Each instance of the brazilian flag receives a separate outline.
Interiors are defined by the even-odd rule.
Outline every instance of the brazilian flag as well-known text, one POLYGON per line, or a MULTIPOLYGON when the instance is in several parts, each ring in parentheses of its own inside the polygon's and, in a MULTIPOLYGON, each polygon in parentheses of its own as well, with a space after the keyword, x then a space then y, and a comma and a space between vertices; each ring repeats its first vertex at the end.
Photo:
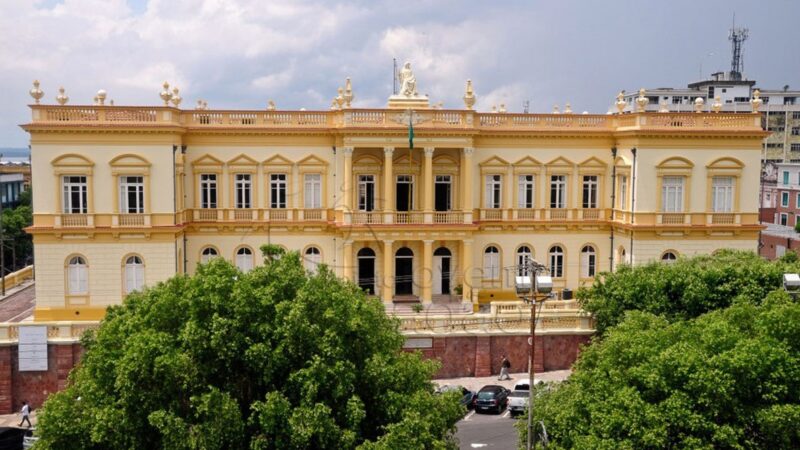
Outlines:
POLYGON ((409 111, 409 125, 408 132, 409 144, 409 148, 412 149, 414 148, 414 143, 413 138, 414 140, 413 119, 413 111, 409 111))

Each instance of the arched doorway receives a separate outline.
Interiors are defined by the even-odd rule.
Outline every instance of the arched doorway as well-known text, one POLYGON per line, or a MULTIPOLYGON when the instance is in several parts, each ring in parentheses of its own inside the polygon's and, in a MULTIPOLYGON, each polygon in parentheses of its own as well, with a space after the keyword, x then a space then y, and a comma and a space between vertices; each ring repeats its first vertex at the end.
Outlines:
POLYGON ((399 248, 395 255, 395 295, 413 295, 413 251, 406 247, 399 248))
POLYGON ((357 254, 358 268, 358 286, 369 295, 375 295, 375 252, 371 249, 366 247, 359 250, 357 254))
POLYGON ((451 253, 450 250, 445 247, 440 247, 433 252, 433 276, 432 285, 433 295, 450 294, 451 253))

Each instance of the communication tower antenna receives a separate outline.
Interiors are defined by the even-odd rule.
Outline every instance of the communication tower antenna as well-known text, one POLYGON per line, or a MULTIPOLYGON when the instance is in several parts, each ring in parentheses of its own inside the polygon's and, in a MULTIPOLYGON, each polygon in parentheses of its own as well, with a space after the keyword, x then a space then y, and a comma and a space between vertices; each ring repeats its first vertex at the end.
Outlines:
POLYGON ((744 41, 749 37, 749 30, 746 28, 736 28, 735 23, 735 15, 734 13, 732 27, 730 31, 729 38, 732 44, 732 55, 730 75, 732 80, 741 80, 743 72, 743 58, 742 53, 744 41))

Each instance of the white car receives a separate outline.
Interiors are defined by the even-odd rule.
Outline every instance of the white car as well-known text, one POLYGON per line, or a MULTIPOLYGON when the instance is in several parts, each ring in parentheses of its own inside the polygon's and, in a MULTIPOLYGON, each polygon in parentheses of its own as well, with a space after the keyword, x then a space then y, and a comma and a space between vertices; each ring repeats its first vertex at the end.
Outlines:
POLYGON ((529 400, 530 390, 514 390, 509 394, 508 399, 508 410, 512 416, 523 413, 527 410, 529 404, 529 400))

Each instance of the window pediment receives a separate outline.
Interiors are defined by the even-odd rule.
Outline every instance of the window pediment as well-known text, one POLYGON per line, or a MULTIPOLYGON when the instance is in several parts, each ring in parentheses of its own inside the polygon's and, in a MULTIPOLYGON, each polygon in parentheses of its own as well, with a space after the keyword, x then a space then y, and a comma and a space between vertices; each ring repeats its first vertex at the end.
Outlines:
POLYGON ((109 163, 112 169, 112 175, 116 175, 122 173, 136 173, 148 176, 151 163, 139 155, 131 154, 123 154, 112 159, 109 163))
POLYGON ((55 174, 74 173, 79 173, 89 175, 91 175, 93 170, 94 162, 83 156, 78 154, 64 154, 51 161, 51 163, 55 169, 55 174))
POLYGON ((263 161, 264 169, 273 171, 274 170, 279 170, 290 171, 293 165, 291 161, 285 157, 279 154, 277 154, 263 161))
POLYGON ((221 172, 224 162, 220 160, 209 154, 206 154, 195 160, 191 163, 195 171, 214 171, 221 172))

